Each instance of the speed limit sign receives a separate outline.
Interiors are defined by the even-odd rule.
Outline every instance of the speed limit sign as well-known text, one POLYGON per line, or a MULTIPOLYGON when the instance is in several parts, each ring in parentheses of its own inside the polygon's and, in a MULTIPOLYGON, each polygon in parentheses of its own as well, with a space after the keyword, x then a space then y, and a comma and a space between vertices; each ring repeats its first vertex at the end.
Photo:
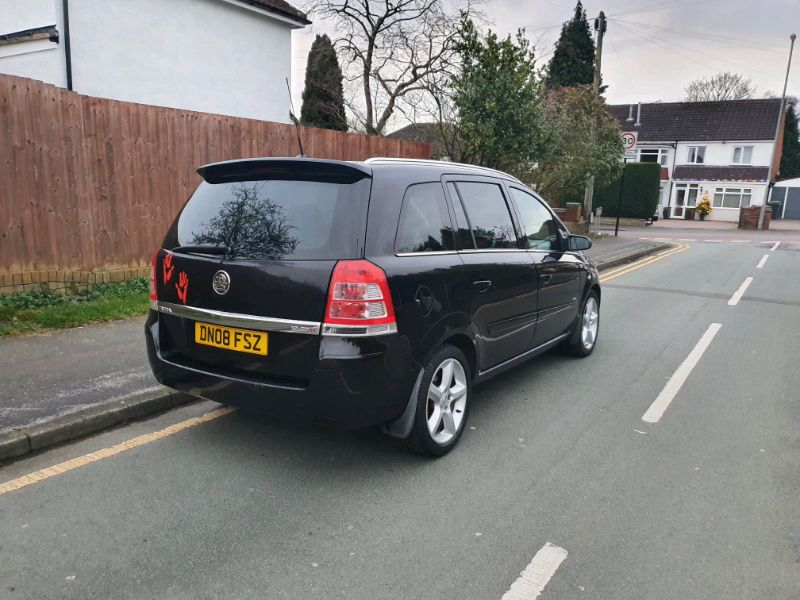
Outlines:
POLYGON ((632 132, 628 131, 622 133, 622 138, 623 146, 625 151, 631 151, 636 149, 638 138, 638 132, 632 132))

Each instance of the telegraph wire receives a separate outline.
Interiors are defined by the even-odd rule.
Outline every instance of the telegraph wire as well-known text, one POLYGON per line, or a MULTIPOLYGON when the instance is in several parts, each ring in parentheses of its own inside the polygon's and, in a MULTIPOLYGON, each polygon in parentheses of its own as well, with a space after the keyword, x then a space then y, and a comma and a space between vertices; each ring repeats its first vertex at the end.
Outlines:
POLYGON ((693 38, 697 36, 737 46, 747 46, 753 49, 760 50, 767 52, 774 52, 770 48, 784 50, 783 46, 761 43, 757 43, 732 37, 692 30, 684 30, 646 23, 615 18, 614 22, 631 26, 637 26, 693 38))
POLYGON ((654 5, 646 6, 638 9, 634 9, 606 16, 608 19, 619 16, 626 16, 664 10, 672 8, 680 8, 697 6, 714 2, 718 2, 723 0, 699 0, 688 3, 676 1, 670 2, 660 2, 654 5))

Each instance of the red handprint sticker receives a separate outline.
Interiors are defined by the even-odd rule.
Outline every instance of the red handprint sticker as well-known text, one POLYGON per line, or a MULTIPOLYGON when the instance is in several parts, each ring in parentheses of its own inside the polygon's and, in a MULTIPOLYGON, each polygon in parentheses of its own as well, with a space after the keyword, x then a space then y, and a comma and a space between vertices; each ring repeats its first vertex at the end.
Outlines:
POLYGON ((182 271, 179 275, 178 281, 175 285, 177 292, 178 299, 185 305, 187 304, 187 298, 189 279, 188 275, 182 271))
POLYGON ((163 283, 165 284, 170 281, 174 271, 174 267, 172 263, 173 256, 171 252, 167 252, 163 260, 162 266, 163 268, 163 283))

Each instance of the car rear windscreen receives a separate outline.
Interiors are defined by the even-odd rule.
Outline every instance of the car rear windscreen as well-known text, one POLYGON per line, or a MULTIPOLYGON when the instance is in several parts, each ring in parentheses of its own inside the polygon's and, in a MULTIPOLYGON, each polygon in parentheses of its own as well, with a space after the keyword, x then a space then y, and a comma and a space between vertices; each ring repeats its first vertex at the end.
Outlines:
POLYGON ((226 247, 225 258, 229 260, 305 260, 358 258, 360 246, 363 242, 371 180, 365 179, 350 183, 286 180, 282 179, 217 183, 203 182, 192 196, 179 217, 177 231, 180 246, 209 245, 226 247))

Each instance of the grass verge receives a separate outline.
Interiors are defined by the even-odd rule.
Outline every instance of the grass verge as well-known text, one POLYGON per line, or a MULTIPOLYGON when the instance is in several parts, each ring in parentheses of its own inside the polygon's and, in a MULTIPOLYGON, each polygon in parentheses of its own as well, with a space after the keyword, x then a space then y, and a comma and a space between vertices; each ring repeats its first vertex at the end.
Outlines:
POLYGON ((0 296, 0 337, 48 329, 76 327, 90 323, 127 318, 146 314, 148 307, 148 278, 138 278, 120 283, 98 284, 87 291, 68 296, 50 291, 34 291, 0 296))

